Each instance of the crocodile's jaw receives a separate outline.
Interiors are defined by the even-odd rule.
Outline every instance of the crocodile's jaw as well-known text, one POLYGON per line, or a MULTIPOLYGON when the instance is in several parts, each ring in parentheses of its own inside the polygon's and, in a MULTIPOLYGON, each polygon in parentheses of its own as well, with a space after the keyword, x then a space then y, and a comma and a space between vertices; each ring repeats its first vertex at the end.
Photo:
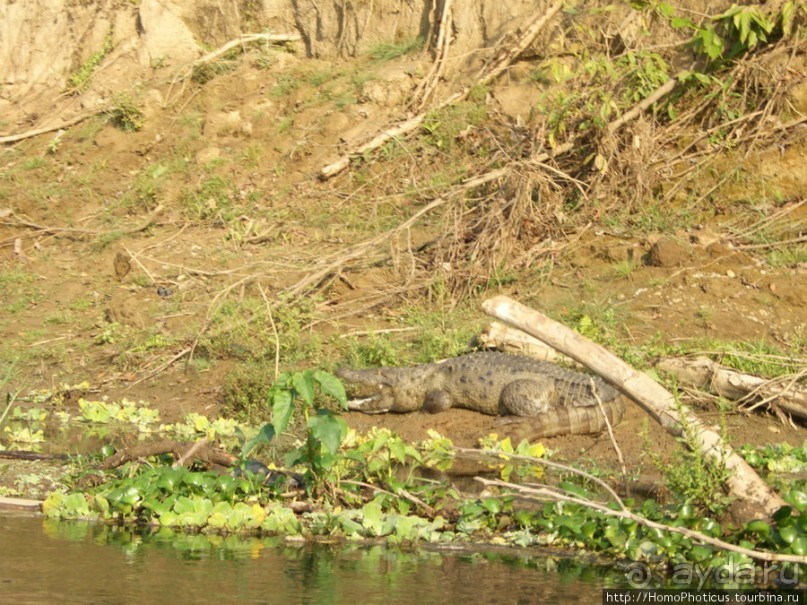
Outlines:
POLYGON ((348 405, 349 410, 358 411, 368 414, 376 414, 388 412, 393 410, 395 400, 393 386, 385 368, 364 370, 352 370, 348 368, 342 368, 336 371, 336 375, 343 381, 349 396, 348 405))
POLYGON ((349 410, 358 411, 368 414, 376 414, 385 413, 390 411, 390 407, 381 404, 382 399, 380 395, 375 395, 370 397, 350 399, 347 404, 349 410))

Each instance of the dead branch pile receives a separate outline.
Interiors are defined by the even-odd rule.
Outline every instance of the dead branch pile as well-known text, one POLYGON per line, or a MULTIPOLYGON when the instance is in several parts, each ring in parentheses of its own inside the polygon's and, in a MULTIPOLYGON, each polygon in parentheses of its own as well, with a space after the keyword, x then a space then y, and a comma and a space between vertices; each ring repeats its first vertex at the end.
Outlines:
MULTIPOLYGON (((785 39, 715 68, 685 48, 690 30, 666 32, 668 44, 648 50, 622 30, 611 32, 595 23, 601 16, 576 14, 573 20, 559 10, 558 2, 538 10, 521 34, 503 38, 471 85, 433 101, 440 76, 450 79, 451 3, 435 16, 434 63, 415 92, 410 106, 421 113, 385 128, 322 169, 320 177, 327 180, 354 166, 371 171, 380 162, 372 153, 399 144, 408 137, 401 176, 425 163, 449 183, 439 187, 421 187, 416 196, 424 208, 441 209, 440 223, 429 227, 432 239, 406 251, 426 274, 443 278, 456 293, 488 283, 506 272, 550 260, 561 242, 582 225, 607 214, 629 222, 657 204, 682 202, 694 189, 699 204, 726 181, 725 171, 714 178, 705 175, 723 151, 739 148, 746 150, 794 135, 794 128, 772 128, 786 100, 789 67, 801 42, 785 39), (492 83, 517 66, 537 82, 547 81, 537 104, 515 118, 501 111, 492 83), (524 64, 525 55, 540 58, 524 64)), ((390 242, 390 237, 372 240, 292 287, 292 292, 304 292, 328 274, 358 263, 390 242)), ((419 210, 405 221, 407 231, 416 215, 422 224, 429 219, 419 210)))

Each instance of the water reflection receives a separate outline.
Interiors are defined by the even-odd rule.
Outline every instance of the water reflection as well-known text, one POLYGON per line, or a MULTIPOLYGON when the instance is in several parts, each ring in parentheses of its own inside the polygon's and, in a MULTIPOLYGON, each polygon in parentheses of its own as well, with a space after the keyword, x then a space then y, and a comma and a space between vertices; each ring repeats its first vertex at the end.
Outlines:
POLYGON ((602 570, 572 561, 542 558, 512 551, 508 553, 390 549, 380 546, 289 543, 282 539, 174 533, 169 531, 137 531, 94 524, 53 522, 39 518, 0 515, 0 603, 30 604, 75 603, 123 604, 134 603, 288 603, 350 605, 429 603, 482 603, 501 604, 550 602, 579 603, 599 602, 605 581, 602 570))

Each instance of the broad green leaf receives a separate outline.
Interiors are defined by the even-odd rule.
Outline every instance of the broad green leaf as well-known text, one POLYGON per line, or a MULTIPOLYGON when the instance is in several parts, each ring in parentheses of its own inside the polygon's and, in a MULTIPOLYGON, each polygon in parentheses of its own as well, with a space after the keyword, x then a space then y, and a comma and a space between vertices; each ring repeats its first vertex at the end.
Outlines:
POLYGON ((708 561, 713 558, 714 554, 713 550, 707 546, 701 545, 695 545, 691 550, 689 554, 690 558, 696 562, 701 562, 708 561))
POLYGON ((314 379, 318 382, 323 393, 336 399, 343 408, 347 409, 347 398, 344 386, 340 379, 333 375, 322 370, 316 370, 313 375, 314 379))
POLYGON ((174 506, 174 512, 180 515, 193 512, 195 511, 194 501, 186 496, 180 496, 177 500, 174 506))
POLYGON ((757 519, 750 522, 746 525, 746 530, 755 533, 759 534, 761 536, 766 536, 770 534, 771 530, 770 526, 765 522, 761 520, 757 519))
POLYGON ((294 373, 292 377, 292 383, 295 391, 309 406, 313 405, 314 397, 314 381, 312 373, 308 371, 294 373))
POLYGON ((276 436, 280 434, 286 429, 291 419, 293 412, 293 400, 291 392, 287 390, 282 390, 275 393, 273 399, 272 422, 276 436))
POLYGON ((318 409, 316 415, 309 419, 308 426, 312 436, 319 441, 320 441, 329 453, 334 454, 338 449, 347 432, 347 425, 345 420, 329 411, 324 409, 318 409))
POLYGON ((389 446, 390 454, 393 460, 403 463, 406 461, 406 445, 402 439, 395 439, 390 441, 389 446))
POLYGON ((253 449, 259 445, 270 443, 276 434, 275 427, 271 424, 267 422, 259 431, 256 435, 247 441, 244 445, 242 453, 243 457, 247 457, 251 453, 253 449))

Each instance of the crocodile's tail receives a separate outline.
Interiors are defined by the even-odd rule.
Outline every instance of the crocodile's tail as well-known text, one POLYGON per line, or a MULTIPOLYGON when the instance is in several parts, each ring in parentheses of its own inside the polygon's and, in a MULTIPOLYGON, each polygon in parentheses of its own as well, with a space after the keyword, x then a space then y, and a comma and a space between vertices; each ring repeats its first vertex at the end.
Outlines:
POLYGON ((597 434, 607 429, 605 417, 612 426, 620 422, 626 410, 625 397, 619 396, 611 400, 603 403, 605 418, 599 406, 559 406, 538 415, 526 417, 517 417, 511 416, 502 418, 498 423, 507 425, 505 431, 516 444, 523 439, 531 441, 559 435, 578 434, 597 434))

